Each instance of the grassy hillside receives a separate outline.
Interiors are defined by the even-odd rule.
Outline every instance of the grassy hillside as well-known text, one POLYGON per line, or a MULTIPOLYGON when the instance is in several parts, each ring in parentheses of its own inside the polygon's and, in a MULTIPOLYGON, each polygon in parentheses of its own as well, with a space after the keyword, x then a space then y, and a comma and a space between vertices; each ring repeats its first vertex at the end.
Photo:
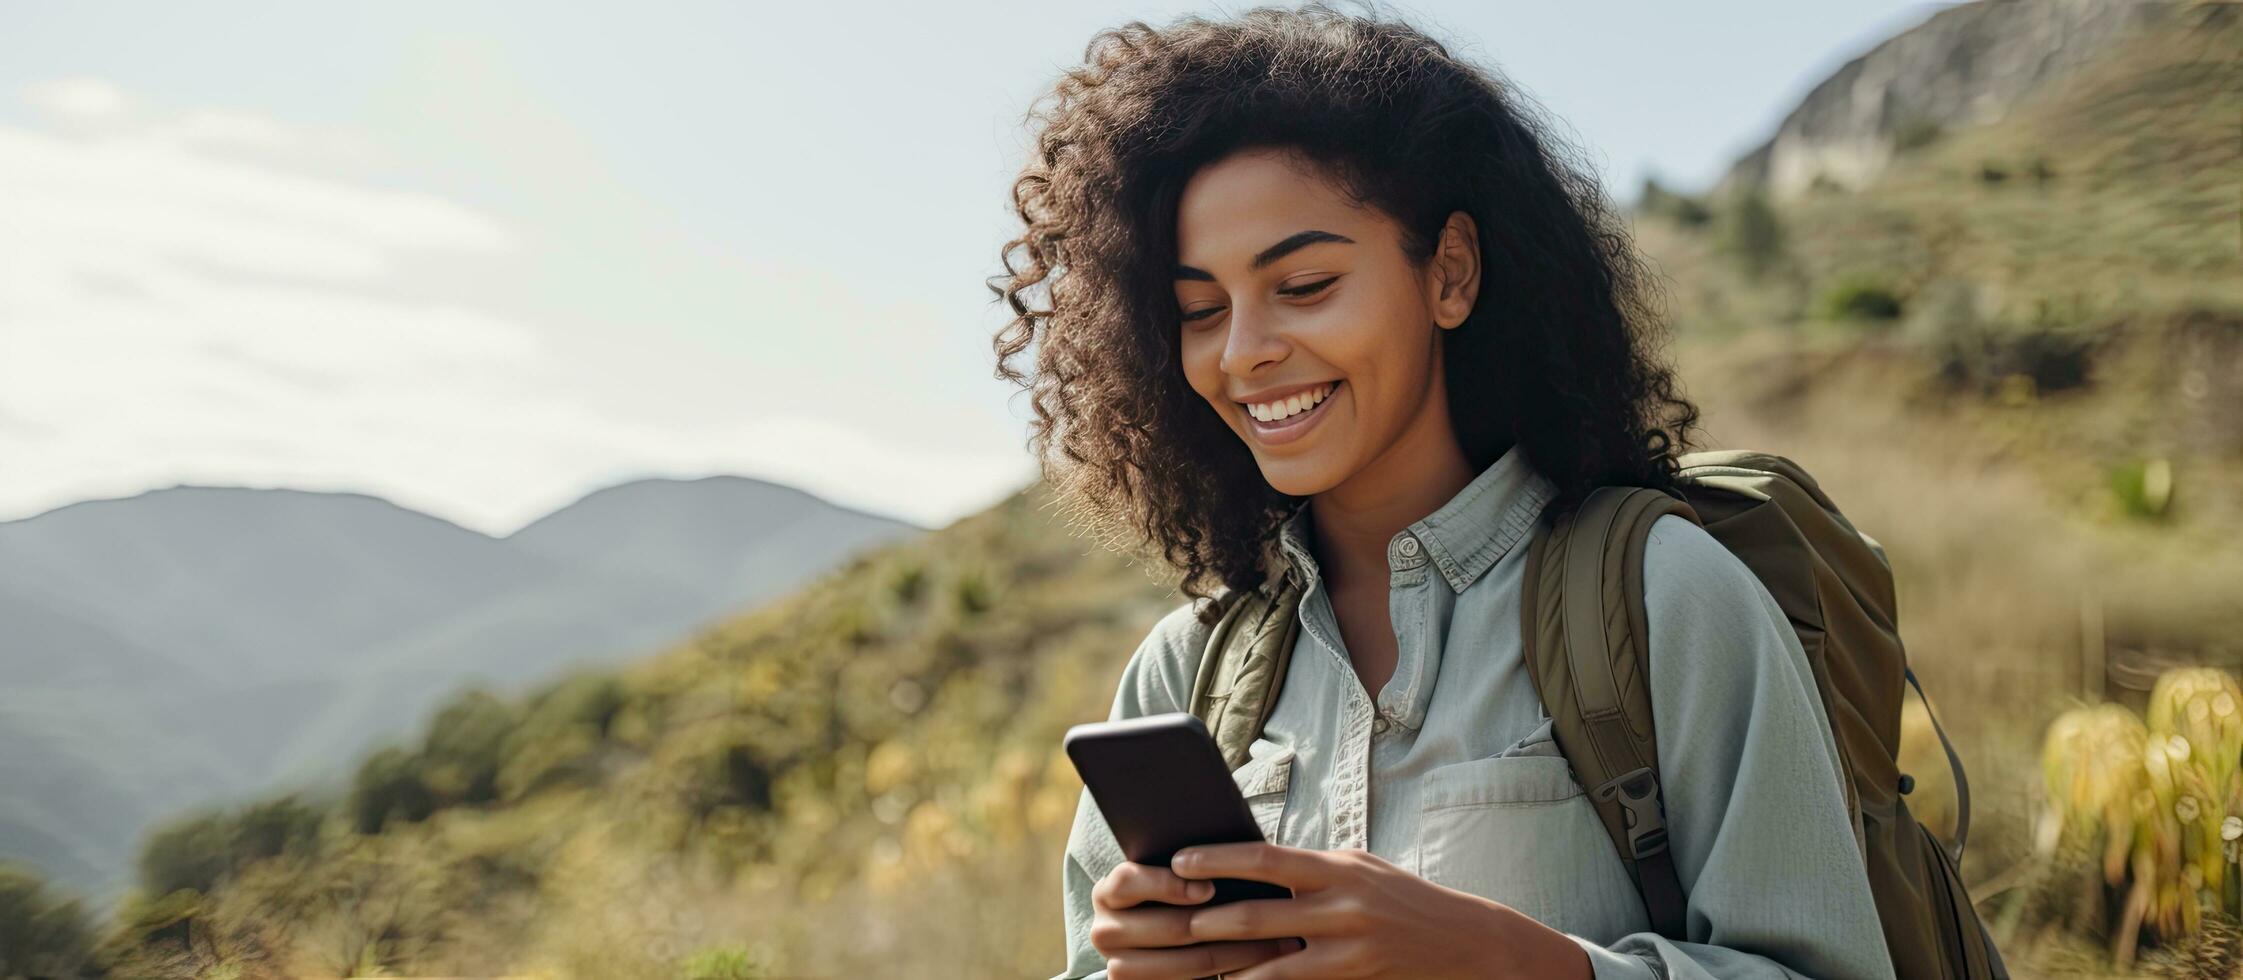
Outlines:
MULTIPOLYGON (((1120 666, 1159 615, 1180 603, 1162 569, 1131 563, 1076 538, 1034 487, 998 508, 871 558, 626 672, 580 675, 523 701, 462 694, 417 742, 365 760, 349 798, 299 807, 286 802, 183 821, 152 841, 141 872, 149 890, 121 915, 102 955, 128 973, 222 968, 237 977, 354 972, 649 977, 883 973, 901 959, 929 976, 1046 976, 1060 963, 1057 857, 1079 788, 1057 747, 1067 725, 1104 715, 1120 666)), ((1804 463, 1895 559, 1905 639, 1974 775, 1975 823, 1965 867, 2022 976, 2102 972, 2099 941, 2064 925, 2011 870, 2026 859, 2042 728, 2067 703, 2102 692, 2129 698, 2130 667, 2169 661, 2243 662, 2243 394, 2243 247, 2239 247, 2243 37, 2232 9, 2199 7, 1992 128, 1922 135, 1875 186, 1781 201, 1650 199, 1638 238, 1666 273, 1690 393, 1706 404, 1711 443, 1783 451, 1804 463)))
POLYGON ((183 821, 152 842, 142 879, 154 887, 119 915, 124 927, 108 953, 129 973, 236 962, 248 976, 373 972, 675 977, 695 955, 715 964, 760 958, 791 971, 848 973, 911 949, 966 974, 1035 972, 1056 957, 1056 857, 1080 789, 1057 747, 1066 726, 1105 713, 1113 677, 1156 618, 1181 601, 1139 567, 1070 537, 1033 490, 921 542, 859 561, 802 592, 619 674, 581 674, 518 703, 470 692, 454 700, 417 743, 367 759, 349 797, 316 806, 318 817, 260 836, 240 811, 183 821), (970 903, 991 913, 966 931, 926 912, 970 903))

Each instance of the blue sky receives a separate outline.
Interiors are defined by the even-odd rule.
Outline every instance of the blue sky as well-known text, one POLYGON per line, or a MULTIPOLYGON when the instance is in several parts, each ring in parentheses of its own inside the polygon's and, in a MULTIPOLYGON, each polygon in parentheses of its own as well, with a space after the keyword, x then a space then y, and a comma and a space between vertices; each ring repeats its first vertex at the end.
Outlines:
MULTIPOLYGON (((205 3, 176 5, 0 2, 0 519, 180 483, 368 491, 500 535, 598 486, 641 476, 737 473, 791 483, 839 502, 937 526, 986 506, 1030 479, 1024 397, 992 377, 988 338, 1002 319, 982 284, 1013 224, 1004 204, 1026 143, 1020 115, 1101 26, 1244 9, 1245 4, 857 4, 205 3)), ((1417 3, 1386 6, 1509 76, 1563 122, 1617 197, 1631 198, 1647 172, 1686 189, 1708 184, 1832 69, 1943 5, 1845 0, 1752 3, 1417 3)))

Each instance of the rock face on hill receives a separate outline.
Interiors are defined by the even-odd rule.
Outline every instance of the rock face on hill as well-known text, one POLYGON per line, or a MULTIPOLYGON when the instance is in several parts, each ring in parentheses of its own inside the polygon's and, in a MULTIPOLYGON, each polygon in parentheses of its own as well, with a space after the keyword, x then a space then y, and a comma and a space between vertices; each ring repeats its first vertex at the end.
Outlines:
POLYGON ((1995 122, 2042 87, 2082 65, 2175 4, 2105 0, 1982 0, 1945 9, 1850 61, 1814 88, 1782 122, 1771 138, 1733 164, 1716 189, 1721 192, 1758 187, 1779 198, 1791 197, 1821 179, 1856 189, 1880 172, 1895 152, 1896 137, 1995 122))

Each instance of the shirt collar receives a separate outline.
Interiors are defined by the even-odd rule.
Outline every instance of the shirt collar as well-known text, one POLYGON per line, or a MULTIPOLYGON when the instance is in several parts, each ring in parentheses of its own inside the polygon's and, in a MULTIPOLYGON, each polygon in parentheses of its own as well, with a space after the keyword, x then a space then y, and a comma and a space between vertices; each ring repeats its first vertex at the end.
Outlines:
MULTIPOLYGON (((1506 451, 1434 512, 1408 525, 1389 542, 1388 556, 1395 571, 1408 566, 1410 550, 1402 546, 1405 536, 1416 537, 1427 560, 1437 568, 1456 593, 1468 588, 1525 536, 1556 491, 1552 484, 1532 468, 1516 445, 1506 451)), ((1316 561, 1308 546, 1310 518, 1308 501, 1303 500, 1280 526, 1279 543, 1296 571, 1318 576, 1316 561)))

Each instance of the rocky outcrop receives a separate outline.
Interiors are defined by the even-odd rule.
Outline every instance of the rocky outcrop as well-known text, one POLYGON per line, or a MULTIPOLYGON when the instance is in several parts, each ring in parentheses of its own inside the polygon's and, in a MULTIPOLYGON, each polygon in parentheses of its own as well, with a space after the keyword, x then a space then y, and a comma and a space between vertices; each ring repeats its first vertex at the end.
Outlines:
POLYGON ((1853 189, 1873 178, 1895 154, 1896 136, 1996 122, 2035 91, 2090 60, 2172 4, 2121 0, 1981 0, 1945 9, 1851 61, 1815 87, 1766 142, 1736 162, 1717 186, 1717 193, 1756 186, 1781 199, 1805 190, 1819 178, 1853 189))

